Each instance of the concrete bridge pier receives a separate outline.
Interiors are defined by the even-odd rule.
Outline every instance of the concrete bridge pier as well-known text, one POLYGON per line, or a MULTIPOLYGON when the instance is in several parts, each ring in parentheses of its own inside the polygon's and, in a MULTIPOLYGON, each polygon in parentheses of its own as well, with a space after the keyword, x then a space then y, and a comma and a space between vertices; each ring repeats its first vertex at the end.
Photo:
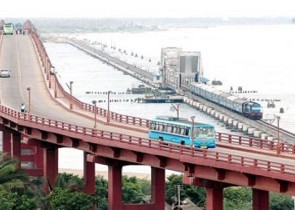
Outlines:
POLYGON ((165 210, 165 169, 152 168, 151 171, 151 203, 147 204, 123 204, 122 195, 122 165, 117 162, 108 166, 108 188, 109 210, 165 210))
MULTIPOLYGON (((17 132, 12 132, 11 150, 11 156, 18 159, 19 160, 21 160, 21 134, 17 132)), ((21 166, 21 161, 19 161, 19 166, 21 166)))
POLYGON ((206 187, 206 210, 223 210, 223 188, 214 188, 206 187))
POLYGON ((10 131, 9 131, 4 127, 1 126, 0 130, 1 130, 3 134, 2 141, 3 152, 8 154, 11 155, 11 135, 12 135, 10 131))
POLYGON ((49 188, 50 186, 53 187, 58 176, 58 146, 52 145, 49 146, 44 148, 44 165, 43 172, 44 176, 47 180, 48 183, 46 187, 45 185, 45 191, 48 192, 49 192, 49 188))
POLYGON ((84 192, 88 194, 95 194, 95 162, 93 162, 87 161, 87 157, 88 153, 86 152, 84 152, 84 168, 83 172, 84 188, 84 192))
POLYGON ((269 210, 269 193, 270 192, 261 190, 255 189, 253 187, 252 192, 252 198, 253 204, 252 209, 255 210, 269 210))

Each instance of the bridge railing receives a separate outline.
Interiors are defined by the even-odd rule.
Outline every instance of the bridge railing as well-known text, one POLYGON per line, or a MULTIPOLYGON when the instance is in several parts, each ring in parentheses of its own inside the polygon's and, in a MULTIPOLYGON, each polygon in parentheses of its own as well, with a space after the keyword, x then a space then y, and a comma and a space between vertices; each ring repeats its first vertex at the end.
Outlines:
MULTIPOLYGON (((56 82, 55 86, 58 90, 60 94, 64 96, 67 100, 71 101, 74 105, 86 111, 93 113, 95 108, 94 105, 89 104, 82 102, 64 90, 63 86, 60 83, 55 74, 51 75, 50 73, 51 67, 51 63, 44 46, 39 37, 34 26, 29 22, 27 22, 26 27, 30 33, 34 41, 41 60, 44 71, 47 76, 47 80, 50 80, 50 77, 53 76, 56 82)), ((271 141, 253 138, 237 136, 220 133, 217 136, 217 141, 229 143, 234 145, 238 145, 248 147, 254 147, 264 149, 273 150, 277 148, 277 144, 271 141)), ((131 116, 121 114, 110 111, 109 115, 110 119, 118 122, 133 125, 144 127, 149 127, 149 120, 131 116)), ((295 146, 286 143, 282 143, 281 146, 282 152, 286 152, 291 154, 295 154, 295 146)), ((108 110, 98 107, 96 107, 97 114, 104 117, 108 117, 108 110)))
MULTIPOLYGON (((277 150, 278 144, 278 142, 251 137, 242 136, 229 134, 223 133, 217 133, 216 137, 216 141, 219 142, 223 142, 230 145, 235 145, 242 146, 246 148, 254 148, 268 150, 277 150)), ((295 145, 290 144, 283 142, 279 144, 281 152, 283 152, 289 154, 295 154, 295 145)))
MULTIPOLYGON (((96 138, 97 142, 95 143, 108 146, 112 146, 112 142, 116 142, 115 145, 121 148, 127 148, 139 152, 146 152, 147 150, 141 148, 155 149, 163 152, 167 152, 170 158, 175 158, 185 162, 189 162, 193 164, 206 165, 210 161, 215 166, 235 170, 235 167, 239 167, 238 170, 243 172, 243 170, 248 173, 252 170, 253 173, 260 173, 261 175, 265 175, 265 171, 275 173, 271 175, 276 177, 276 173, 287 175, 291 175, 291 179, 293 179, 295 172, 295 166, 291 165, 264 160, 257 159, 250 157, 244 157, 237 155, 228 154, 214 151, 215 150, 206 150, 196 149, 192 147, 143 138, 117 133, 93 129, 68 123, 28 114, 23 114, 1 105, 0 108, 0 114, 2 118, 9 120, 19 125, 29 128, 33 126, 34 129, 41 129, 44 131, 52 132, 53 127, 55 133, 70 137, 72 136, 76 138, 81 134, 81 141, 87 141, 87 136, 96 138), (131 145, 136 146, 140 147, 131 147, 131 145), (122 144, 118 144, 119 141, 122 144), (191 157, 195 157, 192 160, 191 157), (252 169, 248 167, 254 167, 252 169), (256 169, 262 169, 260 171, 256 169)), ((156 150, 154 154, 159 154, 156 150)), ((287 176, 286 179, 290 179, 287 176)))
MULTIPOLYGON (((71 102, 76 106, 86 111, 94 112, 94 105, 89 104, 82 102, 67 92, 66 92, 56 76, 56 74, 52 74, 51 70, 52 66, 49 57, 41 40, 35 28, 31 22, 27 21, 25 25, 33 40, 37 49, 38 55, 39 53, 41 63, 43 67, 46 78, 49 84, 51 77, 54 77, 55 83, 55 88, 57 88, 59 93, 64 96, 68 101, 69 99, 69 103, 71 102)), ((147 127, 149 126, 149 120, 131 116, 119 114, 120 113, 111 112, 110 110, 109 116, 111 120, 114 120, 119 122, 138 126, 147 127)), ((97 114, 107 118, 108 115, 108 111, 102 108, 96 106, 97 110, 97 114)))

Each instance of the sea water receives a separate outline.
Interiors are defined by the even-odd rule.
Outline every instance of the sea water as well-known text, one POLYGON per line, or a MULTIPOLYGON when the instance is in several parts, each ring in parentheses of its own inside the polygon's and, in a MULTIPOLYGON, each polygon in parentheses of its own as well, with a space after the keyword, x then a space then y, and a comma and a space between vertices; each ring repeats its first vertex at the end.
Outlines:
MULTIPOLYGON (((295 133, 295 94, 293 89, 295 64, 294 56, 295 52, 295 25, 254 25, 232 26, 222 26, 206 28, 172 28, 160 31, 133 33, 115 33, 63 34, 61 35, 86 40, 100 47, 99 43, 105 44, 105 50, 111 52, 111 48, 122 49, 129 57, 116 52, 114 55, 150 71, 156 71, 160 58, 161 48, 170 47, 178 47, 185 51, 200 51, 201 53, 204 76, 211 80, 215 79, 223 82, 225 90, 232 87, 235 91, 240 86, 245 90, 256 90, 256 94, 245 94, 241 96, 258 100, 269 99, 279 99, 281 102, 275 102, 277 107, 267 110, 265 102, 261 102, 265 117, 275 119, 275 115, 281 115, 280 126, 295 133), (138 54, 138 57, 130 58, 131 52, 138 54), (279 112, 280 107, 284 109, 284 113, 279 112)), ((118 94, 111 94, 110 98, 129 102, 110 102, 110 111, 149 119, 158 115, 177 115, 171 111, 171 104, 141 104, 129 101, 138 96, 123 94, 128 88, 137 87, 141 82, 127 75, 67 44, 45 43, 46 49, 52 62, 56 69, 59 79, 67 90, 66 83, 73 80, 73 95, 83 101, 89 103, 93 100, 100 100, 99 106, 107 108, 105 92, 110 90, 118 94)), ((60 149, 59 167, 64 168, 83 169, 83 164, 82 152, 71 149, 60 149)), ((203 114, 184 104, 180 104, 180 116, 187 118, 194 116, 200 121, 214 124, 218 132, 231 133, 223 125, 214 119, 203 114)), ((149 172, 148 167, 129 166, 125 170, 133 172, 149 172)), ((104 170, 107 168, 97 164, 96 170, 104 170)))

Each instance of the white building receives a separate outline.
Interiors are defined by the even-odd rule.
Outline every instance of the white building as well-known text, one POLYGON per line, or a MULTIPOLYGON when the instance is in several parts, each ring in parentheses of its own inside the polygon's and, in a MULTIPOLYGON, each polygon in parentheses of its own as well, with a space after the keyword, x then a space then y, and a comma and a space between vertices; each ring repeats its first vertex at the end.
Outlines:
POLYGON ((201 77, 203 76, 203 72, 201 64, 201 56, 200 52, 188 52, 184 51, 180 48, 172 47, 162 48, 161 53, 161 66, 163 78, 163 84, 168 87, 178 90, 180 87, 182 82, 191 82, 195 81, 199 82, 201 77))

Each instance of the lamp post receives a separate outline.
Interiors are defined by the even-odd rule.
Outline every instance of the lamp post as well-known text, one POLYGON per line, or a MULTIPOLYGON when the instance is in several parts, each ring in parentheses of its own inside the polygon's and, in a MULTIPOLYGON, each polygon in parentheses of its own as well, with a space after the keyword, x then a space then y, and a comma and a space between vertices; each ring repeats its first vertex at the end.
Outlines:
POLYGON ((31 114, 31 88, 29 87, 27 87, 28 95, 29 103, 28 114, 31 114))
POLYGON ((176 106, 173 104, 171 104, 172 108, 171 106, 172 110, 175 110, 177 114, 177 118, 179 118, 180 104, 177 104, 176 106))
POLYGON ((279 125, 280 120, 280 116, 275 116, 277 119, 277 140, 278 138, 277 145, 277 155, 280 155, 281 151, 282 147, 281 149, 280 136, 280 123, 279 125))
POLYGON ((191 136, 192 146, 194 146, 194 124, 195 116, 191 116, 192 125, 191 136))
POLYGON ((108 91, 107 94, 107 104, 108 102, 107 107, 107 123, 111 122, 110 121, 110 95, 111 91, 108 91))
POLYGON ((183 186, 180 184, 178 184, 176 185, 177 189, 177 206, 176 206, 172 209, 181 209, 180 206, 181 208, 181 203, 180 192, 183 186))
POLYGON ((70 88, 70 109, 73 109, 72 96, 73 98, 72 93, 73 95, 72 91, 72 87, 73 81, 70 81, 69 90, 70 88))
POLYGON ((58 72, 54 71, 54 97, 57 98, 57 73, 58 72))
POLYGON ((94 128, 98 127, 97 126, 96 121, 97 116, 96 118, 97 114, 97 109, 96 105, 97 101, 95 100, 92 101, 92 102, 94 106, 94 128))

